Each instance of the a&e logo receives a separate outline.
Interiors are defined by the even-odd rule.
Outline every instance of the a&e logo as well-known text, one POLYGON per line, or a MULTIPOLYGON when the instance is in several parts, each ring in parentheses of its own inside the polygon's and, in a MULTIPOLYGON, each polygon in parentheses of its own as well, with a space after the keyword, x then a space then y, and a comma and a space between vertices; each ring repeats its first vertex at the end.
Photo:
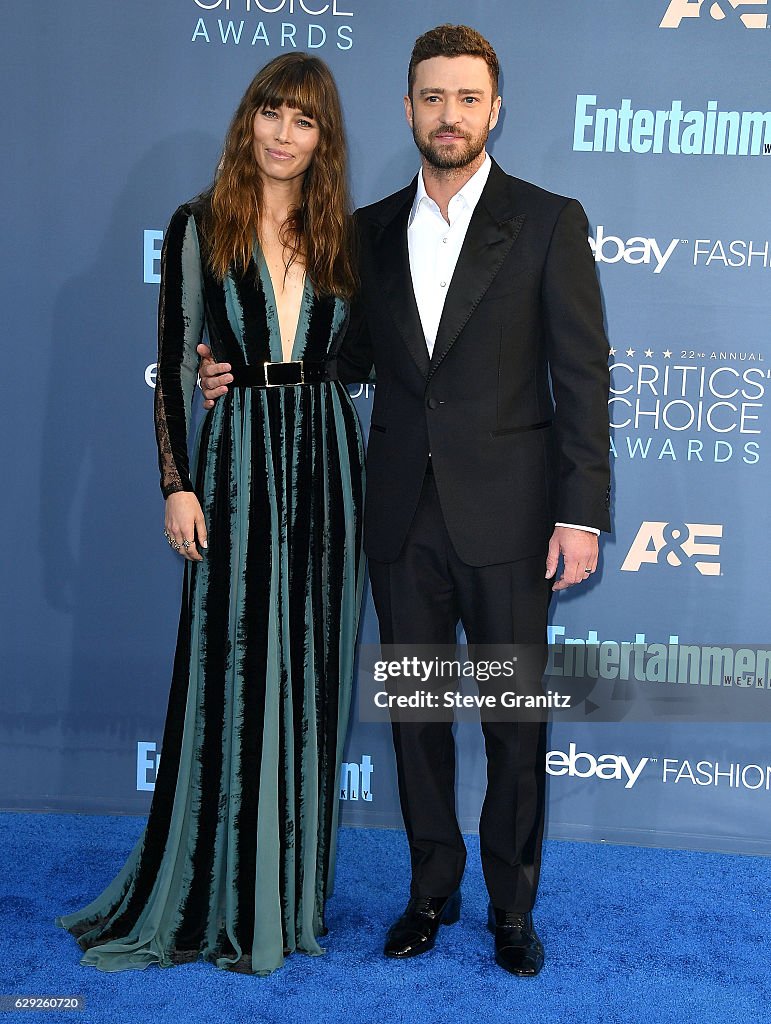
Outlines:
POLYGON ((723 526, 719 524, 672 524, 664 522, 643 522, 621 566, 621 571, 638 572, 643 564, 661 565, 666 564, 672 567, 692 567, 704 576, 719 576, 721 569, 719 560, 720 550, 719 540, 723 535, 723 526))
MULTIPOLYGON (((684 19, 699 18, 704 6, 708 9, 710 17, 716 21, 723 21, 726 17, 726 8, 732 13, 738 8, 768 8, 768 0, 722 0, 715 2, 708 0, 670 0, 659 27, 677 29, 684 19)), ((747 11, 739 14, 739 18, 747 29, 765 29, 768 25, 768 12, 747 11)))

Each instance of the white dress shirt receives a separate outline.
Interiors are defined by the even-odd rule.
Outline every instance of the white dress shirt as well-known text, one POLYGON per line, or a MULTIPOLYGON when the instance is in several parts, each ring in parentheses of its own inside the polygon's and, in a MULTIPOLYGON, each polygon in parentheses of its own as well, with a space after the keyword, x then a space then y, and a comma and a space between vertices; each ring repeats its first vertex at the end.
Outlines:
POLYGON ((487 154, 483 164, 448 203, 449 224, 444 218, 437 204, 426 192, 422 168, 419 174, 417 188, 408 223, 408 243, 410 270, 414 292, 429 355, 432 355, 438 329, 446 297, 472 215, 489 176, 492 162, 487 154))
MULTIPOLYGON (((438 204, 426 193, 422 168, 419 173, 416 193, 409 217, 407 233, 410 270, 413 289, 428 352, 432 356, 446 297, 472 215, 488 179, 491 168, 491 159, 486 153, 483 164, 451 199, 448 205, 448 222, 441 213, 438 204)), ((556 526, 568 526, 598 535, 600 531, 594 528, 557 522, 556 526)))

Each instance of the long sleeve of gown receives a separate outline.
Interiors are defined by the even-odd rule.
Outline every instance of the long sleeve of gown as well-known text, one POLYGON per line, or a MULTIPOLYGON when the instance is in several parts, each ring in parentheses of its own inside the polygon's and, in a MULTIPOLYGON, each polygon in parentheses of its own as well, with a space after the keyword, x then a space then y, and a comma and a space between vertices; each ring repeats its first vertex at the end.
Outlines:
POLYGON ((155 425, 162 490, 164 497, 178 491, 192 491, 187 443, 192 399, 197 379, 198 359, 196 348, 202 337, 204 325, 203 282, 199 247, 194 219, 189 209, 183 206, 173 214, 165 236, 161 258, 161 275, 158 317, 158 359, 154 406, 155 425))

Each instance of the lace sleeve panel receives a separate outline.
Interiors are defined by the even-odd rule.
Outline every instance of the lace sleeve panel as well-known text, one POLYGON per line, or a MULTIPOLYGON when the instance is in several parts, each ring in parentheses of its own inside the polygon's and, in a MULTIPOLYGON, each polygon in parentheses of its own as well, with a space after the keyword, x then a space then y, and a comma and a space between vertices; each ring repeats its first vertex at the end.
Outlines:
POLYGON ((161 277, 158 316, 158 361, 154 404, 155 426, 162 490, 164 497, 178 491, 193 491, 190 478, 187 442, 192 396, 196 385, 198 362, 196 347, 201 341, 204 325, 203 282, 199 246, 193 214, 181 206, 172 217, 165 236, 161 258, 161 277))

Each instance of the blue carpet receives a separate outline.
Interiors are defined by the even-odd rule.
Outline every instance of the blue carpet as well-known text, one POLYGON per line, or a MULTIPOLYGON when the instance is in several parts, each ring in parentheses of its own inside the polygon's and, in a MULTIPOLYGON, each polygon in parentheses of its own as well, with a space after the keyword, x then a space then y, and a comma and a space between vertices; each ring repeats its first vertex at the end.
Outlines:
POLYGON ((80 966, 76 940, 53 924, 53 916, 85 906, 117 872, 144 824, 141 818, 0 813, 3 877, 0 886, 0 994, 84 995, 86 1011, 54 1014, 59 1019, 87 1022, 248 1022, 254 1024, 317 1022, 376 1024, 490 1021, 535 1024, 670 1024, 748 1024, 768 1019, 771 1012, 770 924, 771 859, 547 841, 536 922, 546 949, 546 966, 538 979, 522 980, 507 975, 492 963, 492 939, 484 925, 486 902, 475 836, 466 837, 469 853, 461 923, 442 930, 434 951, 405 963, 388 962, 381 954, 384 930, 406 902, 407 846, 400 832, 348 829, 341 831, 336 892, 329 905, 327 955, 316 958, 294 955, 283 969, 266 978, 230 974, 204 964, 108 974, 80 966))

